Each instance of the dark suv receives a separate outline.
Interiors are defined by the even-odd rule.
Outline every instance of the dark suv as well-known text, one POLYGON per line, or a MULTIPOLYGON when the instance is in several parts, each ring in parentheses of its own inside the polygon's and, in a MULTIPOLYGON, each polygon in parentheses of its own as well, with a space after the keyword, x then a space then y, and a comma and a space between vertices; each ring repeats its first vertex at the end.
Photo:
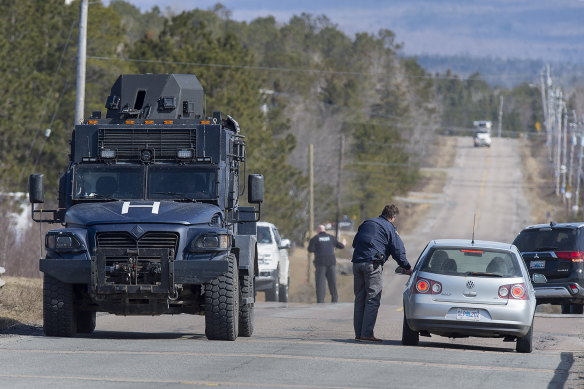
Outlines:
POLYGON ((513 243, 520 251, 532 278, 538 304, 549 303, 562 306, 562 313, 583 313, 584 301, 584 222, 577 223, 554 223, 529 226, 522 230, 513 243))

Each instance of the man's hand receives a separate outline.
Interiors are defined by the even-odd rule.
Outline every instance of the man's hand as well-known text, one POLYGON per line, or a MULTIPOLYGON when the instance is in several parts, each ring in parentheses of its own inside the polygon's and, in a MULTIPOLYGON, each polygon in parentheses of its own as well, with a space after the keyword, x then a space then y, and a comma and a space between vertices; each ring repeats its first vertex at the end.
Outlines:
POLYGON ((395 273, 399 274, 403 274, 410 275, 412 274, 412 269, 406 269, 400 266, 399 266, 395 269, 395 273))
POLYGON ((345 246, 347 245, 347 241, 344 237, 341 243, 345 246))

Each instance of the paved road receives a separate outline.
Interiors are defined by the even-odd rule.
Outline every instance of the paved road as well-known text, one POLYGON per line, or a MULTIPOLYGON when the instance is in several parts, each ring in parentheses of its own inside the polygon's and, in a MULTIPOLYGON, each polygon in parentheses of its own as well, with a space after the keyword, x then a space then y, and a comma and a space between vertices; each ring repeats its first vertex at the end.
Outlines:
MULTIPOLYGON (((202 316, 131 317, 99 316, 96 333, 92 336, 69 339, 42 337, 39 328, 28 335, 0 335, 0 387, 21 388, 39 387, 86 388, 200 387, 285 388, 412 388, 416 387, 483 388, 520 387, 539 388, 584 387, 584 315, 537 314, 535 328, 535 351, 531 354, 514 353, 514 344, 495 339, 470 339, 422 338, 419 347, 405 347, 400 344, 402 316, 401 291, 406 277, 393 274, 391 265, 385 275, 385 289, 375 334, 385 340, 380 344, 362 344, 353 340, 352 323, 352 304, 298 304, 258 303, 256 310, 256 331, 253 337, 230 342, 206 341, 202 316)), ((476 213, 476 238, 510 241, 528 219, 520 183, 521 177, 515 141, 494 139, 492 149, 473 149, 469 138, 459 138, 455 165, 448 172, 448 184, 440 202, 431 210, 425 223, 404 239, 413 259, 430 238, 469 237, 472 232, 472 217, 476 213)))

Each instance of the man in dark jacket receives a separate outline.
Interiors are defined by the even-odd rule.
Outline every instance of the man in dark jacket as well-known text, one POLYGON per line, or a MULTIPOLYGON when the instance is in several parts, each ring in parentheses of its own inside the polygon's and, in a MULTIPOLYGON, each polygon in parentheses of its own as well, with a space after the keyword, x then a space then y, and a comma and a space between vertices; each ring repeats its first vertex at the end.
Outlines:
POLYGON ((356 340, 378 342, 382 340, 375 337, 373 332, 380 304, 383 281, 382 277, 383 265, 390 255, 403 268, 405 273, 411 274, 411 267, 407 259, 404 245, 393 223, 399 213, 398 207, 392 204, 385 206, 380 217, 368 219, 360 225, 352 244, 354 251, 352 259, 353 265, 355 301, 354 306, 354 327, 356 340))
POLYGON ((325 283, 328 282, 329 289, 332 303, 336 303, 338 299, 336 284, 336 259, 334 251, 335 248, 342 249, 345 247, 344 243, 339 242, 335 237, 326 233, 323 225, 317 226, 317 234, 309 242, 308 251, 314 254, 314 264, 316 268, 315 278, 317 303, 324 303, 325 293, 325 283))

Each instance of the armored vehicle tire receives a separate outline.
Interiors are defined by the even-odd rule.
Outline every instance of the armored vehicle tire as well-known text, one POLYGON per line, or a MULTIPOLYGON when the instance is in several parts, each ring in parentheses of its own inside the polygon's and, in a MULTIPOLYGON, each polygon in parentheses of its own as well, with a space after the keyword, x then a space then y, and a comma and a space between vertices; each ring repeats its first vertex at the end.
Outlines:
POLYGON ((403 345, 416 346, 418 345, 419 341, 419 332, 418 332, 411 330, 404 315, 402 333, 402 341, 401 341, 403 345))
POLYGON ((520 353, 531 353, 532 351, 533 326, 533 323, 527 334, 523 337, 518 337, 516 343, 516 351, 520 353))
POLYGON ((96 312, 77 311, 76 317, 77 333, 89 334, 93 333, 95 329, 96 325, 96 312))
MULTIPOLYGON (((279 301, 279 292, 280 286, 279 277, 278 275, 269 289, 265 291, 265 300, 268 301, 279 301)), ((276 270, 276 274, 279 274, 279 270, 276 270)))
MULTIPOLYGON (((239 319, 239 336, 246 337, 251 337, 253 333, 254 327, 254 305, 243 304, 240 306, 239 319)), ((254 276, 248 276, 243 276, 240 278, 241 292, 241 297, 249 297, 254 296, 254 276)))
POLYGON ((64 283, 46 274, 44 275, 43 298, 43 325, 45 336, 51 336, 70 337, 75 335, 77 331, 76 311, 74 297, 74 285, 64 283))
POLYGON ((285 285, 280 285, 279 290, 279 302, 288 302, 289 292, 289 288, 290 280, 288 276, 287 284, 285 285))
POLYGON ((228 340, 232 341, 236 339, 238 335, 239 315, 239 306, 238 269, 235 257, 230 254, 228 258, 229 262, 228 270, 226 274, 218 277, 205 285, 204 301, 205 303, 205 333, 208 339, 213 340, 228 340))

